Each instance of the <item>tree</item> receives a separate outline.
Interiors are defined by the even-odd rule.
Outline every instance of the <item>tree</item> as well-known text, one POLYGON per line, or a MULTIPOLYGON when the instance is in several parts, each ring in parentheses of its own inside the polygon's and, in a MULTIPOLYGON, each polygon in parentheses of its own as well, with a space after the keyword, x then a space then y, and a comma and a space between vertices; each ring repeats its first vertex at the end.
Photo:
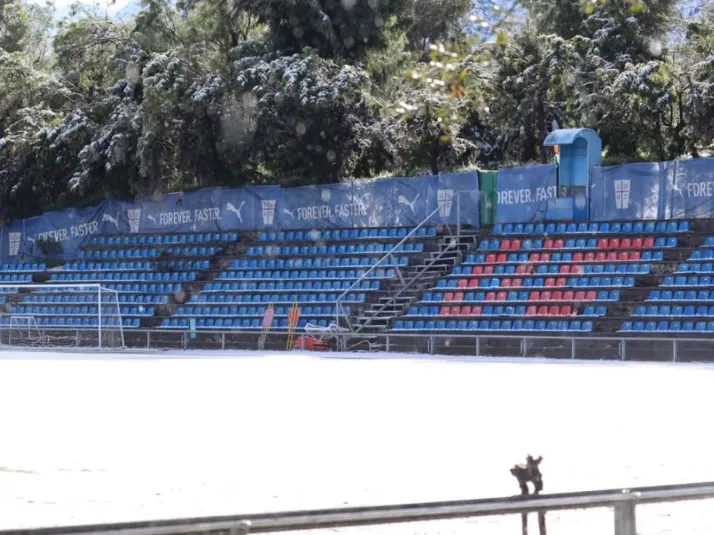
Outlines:
POLYGON ((689 85, 691 98, 691 103, 686 110, 686 116, 692 126, 693 145, 707 146, 714 143, 714 57, 712 53, 714 49, 714 5, 708 4, 697 19, 688 24, 686 30, 686 41, 681 47, 677 56, 682 66, 681 70, 689 85))
POLYGON ((391 17, 403 13, 407 0, 382 0, 378 2, 371 0, 255 0, 250 3, 249 12, 257 15, 261 21, 269 25, 270 31, 269 40, 276 50, 288 54, 299 53, 306 48, 314 49, 322 57, 360 59, 371 48, 384 45, 383 30, 386 21, 391 17))
POLYGON ((0 49, 11 53, 23 50, 23 43, 29 32, 29 17, 21 2, 17 0, 0 0, 0 49))
POLYGON ((537 33, 533 27, 527 27, 504 44, 497 46, 494 57, 497 64, 496 74, 489 88, 488 107, 500 133, 497 143, 505 158, 512 162, 546 161, 547 154, 541 147, 555 120, 561 127, 570 126, 575 104, 574 95, 576 90, 572 74, 580 59, 576 47, 568 41, 556 36, 544 36, 537 33))

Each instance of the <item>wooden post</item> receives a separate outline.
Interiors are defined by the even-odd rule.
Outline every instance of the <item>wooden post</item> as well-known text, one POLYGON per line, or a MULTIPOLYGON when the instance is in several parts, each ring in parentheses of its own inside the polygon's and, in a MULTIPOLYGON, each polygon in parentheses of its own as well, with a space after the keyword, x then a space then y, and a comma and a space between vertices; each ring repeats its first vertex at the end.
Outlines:
POLYGON ((288 336, 286 348, 288 350, 292 349, 292 345, 294 337, 294 332, 296 328, 299 321, 300 313, 297 302, 294 302, 289 312, 288 317, 288 336))

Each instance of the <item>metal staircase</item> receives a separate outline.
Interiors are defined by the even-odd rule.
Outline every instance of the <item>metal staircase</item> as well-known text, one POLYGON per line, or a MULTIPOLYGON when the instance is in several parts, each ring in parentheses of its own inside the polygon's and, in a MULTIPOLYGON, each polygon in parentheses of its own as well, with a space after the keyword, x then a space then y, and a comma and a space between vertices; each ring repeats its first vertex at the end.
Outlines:
POLYGON ((419 264, 409 266, 403 270, 400 282, 390 295, 381 297, 361 314, 357 319, 354 325, 354 332, 372 331, 377 332, 386 329, 393 318, 403 315, 412 304, 427 290, 435 286, 438 279, 442 278, 463 260, 464 254, 473 248, 477 241, 478 232, 461 228, 458 234, 454 235, 450 233, 440 236, 437 240, 438 249, 432 252, 419 264))

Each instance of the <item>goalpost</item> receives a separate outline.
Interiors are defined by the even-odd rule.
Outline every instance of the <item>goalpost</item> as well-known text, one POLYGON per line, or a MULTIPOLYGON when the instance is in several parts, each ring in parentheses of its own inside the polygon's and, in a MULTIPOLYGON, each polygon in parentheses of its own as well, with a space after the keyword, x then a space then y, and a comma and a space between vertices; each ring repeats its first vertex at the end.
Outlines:
POLYGON ((115 349, 124 347, 123 319, 121 312, 121 300, 119 292, 96 284, 9 284, 0 284, 0 346, 46 348, 78 347, 92 349, 115 349))

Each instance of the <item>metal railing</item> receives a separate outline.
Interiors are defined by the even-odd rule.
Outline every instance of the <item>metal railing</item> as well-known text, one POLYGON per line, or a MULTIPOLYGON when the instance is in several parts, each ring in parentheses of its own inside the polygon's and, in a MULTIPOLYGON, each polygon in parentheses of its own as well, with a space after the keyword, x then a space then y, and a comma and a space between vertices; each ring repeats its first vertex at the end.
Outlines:
POLYGON ((372 314, 355 332, 358 333, 372 322, 372 320, 394 303, 415 283, 428 271, 448 253, 456 248, 457 242, 453 239, 435 256, 433 257, 417 271, 411 279, 405 283, 403 283, 401 288, 391 295, 390 299, 374 310, 372 314))
POLYGON ((614 509, 614 535, 636 535, 636 505, 707 499, 714 499, 714 482, 703 483, 555 494, 526 497, 519 496, 487 499, 333 509, 298 511, 243 515, 166 520, 160 521, 104 524, 32 529, 0 530, 0 535, 72 535, 76 534, 119 535, 178 535, 222 533, 231 535, 319 529, 331 529, 344 527, 519 514, 565 510, 604 508, 614 509))
MULTIPOLYGON (((714 362, 714 338, 693 337, 606 336, 570 335, 566 333, 552 333, 539 335, 477 334, 467 334, 403 332, 358 333, 344 332, 307 333, 298 330, 297 335, 306 334, 335 342, 334 347, 347 349, 365 350, 429 356, 546 359, 678 362, 714 362)), ((155 350, 248 350, 285 351, 288 331, 276 329, 266 332, 262 330, 180 329, 123 329, 126 348, 138 351, 155 350)), ((68 342, 45 349, 61 348, 68 351, 92 351, 97 348, 69 342, 73 340, 82 341, 81 333, 96 333, 96 329, 71 327, 41 327, 48 334, 62 334, 68 342)), ((0 326, 0 348, 38 350, 42 347, 9 343, 11 328, 0 326)), ((22 358, 22 352, 14 352, 15 357, 22 358)), ((107 352, 121 349, 108 347, 107 352)))
POLYGON ((395 251, 407 241, 415 235, 417 231, 421 228, 442 209, 442 204, 440 204, 403 238, 387 252, 372 266, 360 277, 356 280, 336 298, 335 317, 336 324, 340 326, 340 317, 344 317, 350 331, 354 331, 348 315, 345 312, 343 305, 343 299, 369 276, 369 274, 380 266, 385 261, 389 259, 392 263, 399 278, 403 285, 405 284, 398 266, 398 262, 395 261, 394 256, 395 251))

